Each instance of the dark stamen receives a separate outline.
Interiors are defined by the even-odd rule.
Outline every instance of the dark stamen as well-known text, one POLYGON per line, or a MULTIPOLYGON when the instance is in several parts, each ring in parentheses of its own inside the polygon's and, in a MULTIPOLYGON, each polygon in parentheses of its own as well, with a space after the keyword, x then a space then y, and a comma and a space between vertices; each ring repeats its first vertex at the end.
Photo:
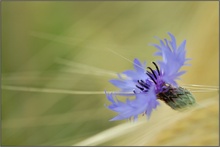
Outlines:
POLYGON ((137 85, 135 86, 140 89, 142 91, 145 89, 137 85))
POLYGON ((138 82, 141 86, 146 88, 149 89, 149 86, 146 84, 145 84, 143 80, 139 81, 138 79, 138 82))
POLYGON ((142 80, 140 80, 141 82, 145 84, 145 85, 149 87, 150 85, 146 83, 142 80))
POLYGON ((157 78, 153 70, 149 67, 146 68, 150 69, 153 74, 155 78, 156 80, 157 78))
POLYGON ((158 67, 156 63, 154 62, 152 62, 155 66, 160 77, 160 72, 158 67))
POLYGON ((136 94, 136 92, 137 91, 133 90, 133 93, 136 94))
POLYGON ((152 79, 155 84, 158 84, 156 82, 150 74, 149 72, 145 73, 152 79))

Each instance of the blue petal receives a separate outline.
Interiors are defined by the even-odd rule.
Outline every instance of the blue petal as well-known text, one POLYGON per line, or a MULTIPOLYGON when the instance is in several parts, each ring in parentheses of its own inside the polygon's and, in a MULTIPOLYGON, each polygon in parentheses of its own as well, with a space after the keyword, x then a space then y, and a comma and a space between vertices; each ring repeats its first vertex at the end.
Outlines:
POLYGON ((117 116, 110 120, 112 121, 126 119, 133 117, 136 121, 138 115, 146 112, 149 118, 153 109, 155 109, 159 103, 158 102, 156 98, 156 94, 153 87, 151 87, 149 91, 146 93, 139 93, 135 95, 137 97, 133 100, 131 100, 127 99, 125 103, 122 102, 117 100, 112 102, 113 97, 110 95, 107 96, 111 103, 113 104, 108 107, 108 108, 118 113, 118 116, 117 116), (108 97, 110 96, 111 98, 108 97))
POLYGON ((112 94, 109 94, 105 92, 106 95, 108 100, 113 103, 115 103, 114 99, 113 98, 112 94))
POLYGON ((184 50, 183 51, 185 50, 186 40, 184 40, 178 48, 178 50, 182 50, 180 51, 184 50))
POLYGON ((145 68, 141 66, 143 65, 141 63, 136 57, 133 62, 134 68, 138 73, 142 73, 145 72, 145 68))
POLYGON ((175 36, 170 33, 168 33, 171 39, 171 41, 166 40, 168 39, 160 40, 160 45, 152 45, 158 49, 158 53, 157 51, 156 55, 162 56, 163 60, 158 62, 160 66, 160 70, 162 71, 163 79, 172 83, 176 84, 175 80, 179 78, 183 73, 184 72, 181 72, 179 73, 180 68, 185 65, 187 65, 186 62, 187 60, 188 62, 188 58, 186 58, 186 49, 185 51, 186 40, 183 41, 177 49, 176 41, 175 36))
POLYGON ((153 55, 158 56, 162 56, 162 53, 161 52, 157 52, 153 55))
POLYGON ((172 41, 170 41, 170 43, 173 49, 174 48, 175 50, 176 46, 176 40, 174 36, 174 35, 169 32, 168 31, 169 36, 170 36, 172 41))
POLYGON ((128 71, 125 71, 122 73, 129 77, 134 78, 136 78, 137 74, 135 71, 131 70, 126 70, 128 71))
POLYGON ((135 86, 139 83, 136 82, 141 79, 144 80, 150 79, 149 78, 145 72, 146 66, 146 62, 141 63, 138 59, 134 59, 134 66, 135 70, 127 70, 121 73, 127 76, 124 78, 120 75, 122 74, 118 74, 119 79, 114 79, 110 80, 110 84, 111 83, 115 86, 121 89, 120 91, 127 92, 132 92, 134 90, 138 92, 141 91, 135 86))
POLYGON ((177 73, 176 76, 177 77, 178 77, 186 73, 186 71, 181 71, 177 73))
POLYGON ((117 80, 115 79, 108 81, 117 87, 123 87, 127 86, 125 82, 121 80, 117 80))

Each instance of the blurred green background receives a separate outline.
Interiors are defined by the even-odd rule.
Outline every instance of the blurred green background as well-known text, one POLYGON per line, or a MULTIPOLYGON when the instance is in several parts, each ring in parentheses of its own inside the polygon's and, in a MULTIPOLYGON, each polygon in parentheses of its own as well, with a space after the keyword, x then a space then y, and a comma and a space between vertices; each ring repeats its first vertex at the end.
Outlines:
POLYGON ((89 93, 73 94, 74 91, 108 91, 117 90, 107 81, 115 77, 115 74, 131 68, 133 64, 112 52, 117 53, 132 61, 136 57, 143 61, 147 61, 151 67, 151 62, 160 59, 152 54, 157 50, 147 44, 159 42, 153 37, 168 38, 167 32, 173 33, 176 37, 178 45, 186 38, 187 57, 191 58, 191 66, 182 68, 188 71, 182 78, 181 84, 193 84, 219 86, 219 80, 219 55, 219 29, 218 2, 193 1, 179 2, 122 1, 86 2, 45 2, 41 1, 25 2, 10 2, 4 1, 1 3, 2 9, 2 87, 2 113, 2 145, 134 145, 219 145, 219 135, 218 90, 210 92, 206 86, 194 93, 198 103, 203 106, 189 112, 181 113, 174 111, 163 103, 153 112, 150 120, 146 121, 145 117, 141 117, 138 123, 130 123, 126 121, 109 122, 108 120, 115 116, 115 113, 105 108, 104 104, 109 104, 104 94, 89 93))

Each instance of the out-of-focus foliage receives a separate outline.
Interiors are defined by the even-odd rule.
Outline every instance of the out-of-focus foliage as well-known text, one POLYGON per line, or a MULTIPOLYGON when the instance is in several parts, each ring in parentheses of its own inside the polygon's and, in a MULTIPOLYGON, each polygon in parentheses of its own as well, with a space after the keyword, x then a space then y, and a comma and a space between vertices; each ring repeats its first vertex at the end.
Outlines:
POLYGON ((176 2, 124 1, 119 2, 113 1, 95 2, 63 2, 59 1, 49 2, 38 1, 28 2, 12 2, 2 1, 2 60, 2 94, 2 145, 218 145, 218 93, 208 91, 203 86, 199 93, 193 93, 201 107, 191 111, 182 113, 172 110, 162 102, 149 121, 143 117, 135 124, 124 121, 112 122, 107 121, 115 115, 103 105, 108 103, 104 94, 73 94, 73 91, 93 91, 116 90, 108 81, 117 73, 132 67, 132 63, 125 59, 133 60, 136 56, 143 61, 146 60, 149 64, 159 58, 152 55, 156 50, 148 43, 155 43, 154 35, 163 38, 167 37, 167 32, 173 33, 179 41, 186 39, 187 57, 192 58, 190 67, 184 69, 188 71, 182 78, 180 83, 207 85, 218 85, 219 67, 218 63, 219 57, 219 37, 218 2, 193 2, 189 1, 183 2, 176 2))

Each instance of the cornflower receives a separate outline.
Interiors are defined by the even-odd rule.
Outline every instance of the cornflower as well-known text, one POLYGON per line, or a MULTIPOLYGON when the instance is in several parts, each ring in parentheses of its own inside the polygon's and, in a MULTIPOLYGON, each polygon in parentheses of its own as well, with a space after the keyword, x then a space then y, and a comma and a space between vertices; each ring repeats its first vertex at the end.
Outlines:
POLYGON ((187 71, 180 71, 180 68, 185 65, 190 65, 186 63, 190 59, 186 57, 186 49, 185 51, 186 39, 178 46, 177 46, 175 37, 170 33, 168 34, 172 40, 163 39, 165 40, 159 40, 160 44, 151 44, 159 50, 155 54, 156 56, 160 56, 164 59, 162 61, 152 62, 156 69, 149 67, 146 68, 146 62, 140 62, 136 57, 133 62, 134 70, 127 70, 119 74, 118 75, 118 79, 114 79, 110 80, 112 84, 120 89, 119 93, 106 93, 107 98, 112 104, 106 107, 118 113, 118 115, 110 120, 111 121, 127 119, 132 119, 132 117, 135 122, 138 118, 139 114, 146 115, 149 120, 152 111, 159 105, 159 100, 163 101, 173 109, 176 110, 183 110, 194 105, 195 104, 195 100, 192 94, 186 89, 181 87, 177 84, 176 80, 180 79, 180 76, 184 74, 187 71), (122 96, 127 97, 126 102, 123 102, 117 99, 118 95, 122 96), (128 98, 134 97, 136 98, 132 100, 128 98))

